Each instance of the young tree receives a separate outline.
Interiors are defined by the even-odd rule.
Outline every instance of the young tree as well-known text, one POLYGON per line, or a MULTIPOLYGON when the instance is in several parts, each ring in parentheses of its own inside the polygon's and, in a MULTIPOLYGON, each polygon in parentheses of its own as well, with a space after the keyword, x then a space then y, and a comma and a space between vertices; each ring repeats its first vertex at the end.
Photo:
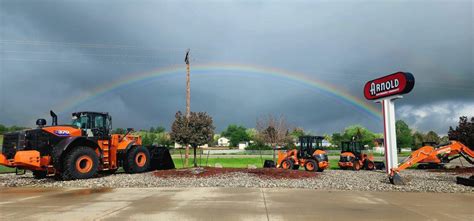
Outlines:
POLYGON ((474 117, 471 117, 470 122, 469 122, 467 117, 466 116, 462 116, 459 121, 459 125, 454 129, 450 127, 448 132, 448 136, 450 140, 456 140, 462 143, 472 149, 474 149, 474 117))
MULTIPOLYGON (((175 114, 175 120, 172 125, 170 135, 172 140, 182 145, 191 145, 194 150, 194 166, 197 167, 196 154, 196 150, 198 146, 206 144, 212 142, 214 134, 214 129, 213 122, 212 118, 203 112, 191 112, 188 118, 179 111, 175 114)), ((187 159, 186 161, 186 167, 187 165, 187 159)))
POLYGON ((413 139, 411 130, 407 124, 402 120, 397 120, 396 123, 396 130, 397 144, 398 152, 400 152, 402 147, 403 148, 406 147, 410 147, 413 143, 413 139))
POLYGON ((229 138, 231 146, 235 147, 238 146, 239 143, 243 141, 248 141, 251 139, 250 138, 246 131, 246 128, 242 126, 238 126, 232 124, 228 126, 226 130, 222 131, 221 136, 229 138))

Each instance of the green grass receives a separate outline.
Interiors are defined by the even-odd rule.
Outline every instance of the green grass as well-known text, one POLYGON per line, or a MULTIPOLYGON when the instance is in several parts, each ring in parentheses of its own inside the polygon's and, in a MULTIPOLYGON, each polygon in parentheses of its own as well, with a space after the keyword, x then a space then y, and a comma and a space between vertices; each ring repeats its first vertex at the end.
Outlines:
MULTIPOLYGON (((257 157, 259 158, 209 158, 207 165, 209 166, 213 166, 217 163, 220 163, 223 167, 230 168, 246 168, 250 164, 257 166, 258 168, 262 168, 264 160, 272 160, 272 157, 261 157, 263 158, 257 157)), ((183 160, 179 157, 174 156, 173 160, 175 164, 176 168, 183 168, 183 160)), ((329 163, 330 163, 330 169, 338 169, 338 159, 331 159, 329 163)), ((198 156, 197 160, 197 164, 201 166, 206 166, 206 158, 202 157, 201 164, 198 156)), ((189 162, 191 166, 194 158, 191 157, 189 162)))
POLYGON ((16 168, 13 168, 2 166, 0 164, 0 173, 9 173, 17 171, 14 169, 16 168))

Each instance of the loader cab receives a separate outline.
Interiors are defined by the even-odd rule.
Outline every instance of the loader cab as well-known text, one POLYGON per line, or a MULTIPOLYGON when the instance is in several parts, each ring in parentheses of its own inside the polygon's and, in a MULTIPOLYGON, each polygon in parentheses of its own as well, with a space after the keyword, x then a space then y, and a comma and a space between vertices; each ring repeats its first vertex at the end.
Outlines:
POLYGON ((83 136, 94 138, 103 139, 109 139, 112 126, 112 118, 108 113, 104 112, 77 112, 72 114, 72 125, 82 129, 83 136))
POLYGON ((341 142, 341 153, 348 152, 350 152, 356 155, 360 155, 361 154, 363 149, 364 149, 362 144, 361 142, 351 141, 344 141, 346 142, 341 142))
POLYGON ((299 157, 311 157, 316 150, 322 150, 322 142, 324 138, 325 137, 319 136, 303 136, 299 137, 300 146, 299 151, 299 157))

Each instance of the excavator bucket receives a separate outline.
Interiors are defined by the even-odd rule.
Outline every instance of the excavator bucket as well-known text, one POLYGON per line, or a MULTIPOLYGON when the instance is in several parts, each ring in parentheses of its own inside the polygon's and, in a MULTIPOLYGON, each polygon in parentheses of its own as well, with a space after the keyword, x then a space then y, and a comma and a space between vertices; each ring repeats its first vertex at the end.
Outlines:
POLYGON ((169 150, 165 147, 151 146, 152 147, 147 147, 150 153, 151 162, 150 165, 150 171, 157 170, 162 170, 175 169, 175 165, 171 157, 169 150))
POLYGON ((390 183, 394 185, 405 185, 406 183, 404 179, 397 173, 394 173, 394 175, 389 177, 390 183))

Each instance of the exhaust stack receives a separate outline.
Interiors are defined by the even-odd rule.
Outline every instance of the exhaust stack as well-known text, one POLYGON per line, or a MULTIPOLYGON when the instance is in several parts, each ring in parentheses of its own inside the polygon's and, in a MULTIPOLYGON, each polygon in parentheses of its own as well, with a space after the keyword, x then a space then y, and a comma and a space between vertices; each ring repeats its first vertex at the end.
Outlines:
POLYGON ((57 124, 57 115, 51 110, 50 109, 50 114, 52 118, 52 126, 57 126, 58 122, 57 124))

